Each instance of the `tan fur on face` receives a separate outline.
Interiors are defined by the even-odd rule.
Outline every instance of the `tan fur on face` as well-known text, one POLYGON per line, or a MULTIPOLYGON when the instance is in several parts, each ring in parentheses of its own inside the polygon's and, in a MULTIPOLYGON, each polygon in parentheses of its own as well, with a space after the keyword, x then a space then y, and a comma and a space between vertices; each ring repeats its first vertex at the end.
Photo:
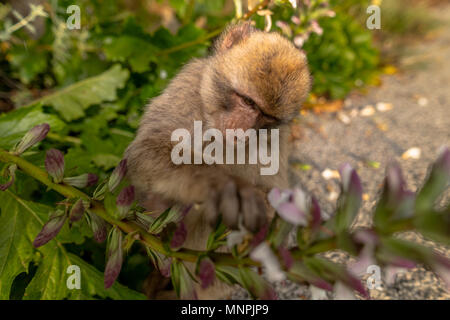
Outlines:
POLYGON ((228 79, 233 88, 252 97, 265 112, 271 115, 277 115, 285 119, 293 118, 310 90, 311 82, 305 55, 295 48, 291 42, 276 33, 255 32, 247 39, 239 43, 226 52, 216 55, 214 64, 216 71, 228 79), (238 67, 235 62, 239 61, 238 67))

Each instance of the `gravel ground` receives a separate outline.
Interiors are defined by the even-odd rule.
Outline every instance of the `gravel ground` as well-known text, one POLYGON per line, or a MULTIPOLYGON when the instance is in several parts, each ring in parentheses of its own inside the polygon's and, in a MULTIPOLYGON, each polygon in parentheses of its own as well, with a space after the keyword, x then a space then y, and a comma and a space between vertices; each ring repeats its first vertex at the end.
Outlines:
MULTIPOLYGON (((292 168, 291 182, 318 197, 321 207, 327 212, 333 211, 336 196, 338 191, 338 178, 325 179, 322 174, 325 169, 336 170, 343 162, 349 162, 358 172, 361 178, 365 194, 362 209, 357 219, 357 227, 370 225, 370 216, 384 176, 384 168, 389 161, 395 160, 400 163, 409 188, 414 191, 420 186, 426 175, 428 167, 435 159, 441 146, 445 145, 450 146, 450 92, 449 88, 450 72, 450 26, 447 24, 441 28, 436 37, 411 48, 412 55, 405 61, 421 67, 410 68, 404 73, 383 78, 381 87, 371 89, 367 95, 352 94, 345 102, 344 107, 340 112, 318 114, 308 113, 299 118, 298 126, 301 130, 301 137, 295 141, 292 163, 308 164, 312 168, 304 170, 292 168), (411 148, 419 148, 421 152, 418 159, 405 159, 402 155, 411 148), (379 102, 391 104, 392 108, 382 112, 376 107, 379 102), (368 164, 373 161, 380 164, 378 169, 368 164)), ((381 290, 371 290, 371 299, 450 299, 450 294, 445 292, 443 282, 431 272, 421 268, 415 268, 407 272, 398 274, 395 283, 387 288, 383 283, 381 290)), ((274 284, 280 299, 310 299, 310 294, 308 288, 287 281, 274 284)), ((450 257, 450 249, 435 244, 414 233, 408 233, 400 236, 428 245, 450 257)), ((336 252, 331 254, 333 260, 348 262, 349 258, 344 254, 336 252)), ((237 290, 232 297, 236 299, 244 299, 249 297, 243 290, 237 290)), ((450 19, 450 5, 445 10, 441 7, 439 14, 450 19)), ((448 194, 442 201, 449 200, 448 194)), ((333 299, 331 293, 328 298, 333 299)))

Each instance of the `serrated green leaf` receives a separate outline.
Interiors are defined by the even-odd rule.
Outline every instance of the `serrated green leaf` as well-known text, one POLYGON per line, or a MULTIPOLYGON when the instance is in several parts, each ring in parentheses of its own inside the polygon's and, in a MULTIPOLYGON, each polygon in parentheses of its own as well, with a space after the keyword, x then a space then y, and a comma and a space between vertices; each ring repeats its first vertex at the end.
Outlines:
POLYGON ((23 272, 28 272, 28 264, 33 260, 37 251, 41 255, 36 273, 26 289, 24 299, 62 299, 66 298, 73 299, 101 298, 124 299, 145 299, 143 295, 116 283, 106 291, 103 286, 103 274, 80 258, 66 251, 60 239, 67 239, 71 230, 63 228, 55 239, 36 250, 32 245, 34 238, 40 231, 52 208, 21 199, 10 191, 0 192, 0 299, 8 299, 11 286, 16 276, 23 272), (66 282, 70 274, 66 274, 69 265, 78 265, 81 270, 81 290, 67 288, 66 282))
POLYGON ((59 112, 65 120, 70 121, 83 117, 85 109, 94 104, 98 104, 104 101, 114 101, 117 97, 116 90, 124 87, 125 83, 129 76, 129 71, 120 67, 120 65, 116 65, 99 75, 85 79, 44 97, 37 101, 45 105, 49 105, 59 112))
MULTIPOLYGON (((34 250, 31 243, 39 232, 42 226, 36 223, 37 219, 41 219, 40 215, 31 219, 27 213, 21 211, 25 208, 14 195, 8 191, 0 192, 0 208, 1 212, 0 219, 0 299, 8 299, 12 283, 16 276, 23 272, 28 272, 28 264, 33 260, 34 250)), ((30 208, 31 212, 45 214, 46 210, 42 206, 33 204, 30 208)))

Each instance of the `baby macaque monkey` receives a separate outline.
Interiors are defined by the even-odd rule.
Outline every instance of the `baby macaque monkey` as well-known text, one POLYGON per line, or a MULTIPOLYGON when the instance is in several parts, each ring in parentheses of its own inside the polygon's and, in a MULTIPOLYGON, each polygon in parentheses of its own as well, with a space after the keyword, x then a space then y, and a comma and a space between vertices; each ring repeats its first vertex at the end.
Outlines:
MULTIPOLYGON (((207 238, 219 216, 228 227, 235 229, 241 226, 252 232, 256 232, 266 223, 271 213, 266 200, 267 192, 275 187, 288 188, 287 174, 289 146, 290 124, 310 90, 311 80, 305 55, 289 41, 277 33, 268 33, 256 29, 249 23, 239 23, 228 27, 216 42, 211 55, 205 58, 195 59, 185 65, 160 96, 154 98, 148 106, 142 119, 135 139, 128 148, 125 155, 128 162, 128 177, 135 187, 141 205, 150 211, 161 212, 173 204, 199 204, 184 218, 189 235, 184 247, 200 250, 205 249, 207 238), (171 157, 172 149, 177 142, 172 141, 171 136, 176 129, 185 128, 193 135, 195 121, 202 121, 203 130, 217 129, 226 137, 226 129, 255 129, 257 133, 259 129, 279 129, 279 148, 278 152, 279 170, 275 175, 260 175, 261 164, 205 164, 174 164, 171 157)), ((199 298, 218 298, 218 292, 208 291, 198 292, 199 298)))

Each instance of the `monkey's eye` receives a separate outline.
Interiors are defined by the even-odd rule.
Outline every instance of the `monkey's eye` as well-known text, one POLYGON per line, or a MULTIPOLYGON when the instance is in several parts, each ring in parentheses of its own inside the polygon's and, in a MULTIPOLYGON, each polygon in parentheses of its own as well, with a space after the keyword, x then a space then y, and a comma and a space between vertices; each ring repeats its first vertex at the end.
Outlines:
POLYGON ((248 97, 240 95, 241 100, 243 103, 244 104, 252 108, 256 108, 257 105, 255 101, 248 97))

